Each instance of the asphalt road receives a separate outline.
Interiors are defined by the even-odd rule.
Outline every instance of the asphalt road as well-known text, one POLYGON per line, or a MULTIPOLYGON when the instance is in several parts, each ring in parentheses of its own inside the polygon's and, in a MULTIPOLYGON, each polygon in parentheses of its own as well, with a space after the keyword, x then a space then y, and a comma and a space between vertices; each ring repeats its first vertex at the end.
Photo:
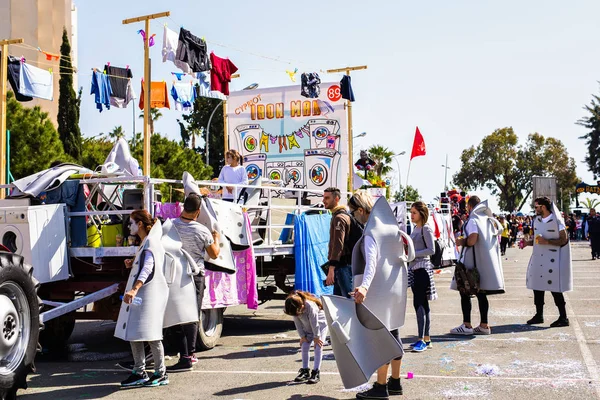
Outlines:
MULTIPOLYGON (((440 298, 432 303, 432 332, 434 348, 423 353, 407 353, 404 359, 402 373, 405 399, 451 399, 474 398, 501 399, 600 399, 600 278, 600 261, 592 261, 587 243, 574 243, 573 250, 575 291, 565 294, 571 326, 563 328, 548 328, 558 315, 550 294, 546 295, 545 324, 529 327, 524 322, 534 314, 533 295, 525 286, 525 273, 531 249, 509 249, 504 264, 507 294, 490 297, 490 322, 493 334, 489 336, 455 337, 448 334, 449 329, 462 323, 458 293, 448 290, 452 269, 444 270, 435 278, 440 298), (403 379, 412 371, 413 379, 403 379)), ((37 373, 30 377, 28 390, 19 392, 22 400, 113 399, 323 399, 352 399, 356 393, 343 389, 330 346, 326 347, 320 384, 314 385, 291 383, 300 365, 297 336, 292 321, 282 313, 282 301, 272 301, 260 306, 256 312, 238 306, 227 310, 223 337, 216 349, 198 354, 200 361, 193 372, 170 374, 170 384, 164 387, 121 390, 118 383, 127 377, 127 373, 114 367, 116 360, 127 358, 128 345, 112 336, 114 323, 96 321, 78 323, 71 339, 69 351, 57 359, 42 355, 37 362, 37 373)), ((416 322, 410 292, 406 326, 400 331, 406 346, 415 340, 416 322)), ((477 303, 474 298, 473 323, 479 323, 477 303)), ((166 362, 171 365, 177 361, 174 355, 166 362)))

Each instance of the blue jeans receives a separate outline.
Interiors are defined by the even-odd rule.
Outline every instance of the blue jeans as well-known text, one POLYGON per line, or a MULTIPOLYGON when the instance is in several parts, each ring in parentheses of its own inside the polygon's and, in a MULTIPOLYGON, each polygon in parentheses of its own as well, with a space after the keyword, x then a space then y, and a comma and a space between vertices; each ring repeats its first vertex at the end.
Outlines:
POLYGON ((353 291, 352 276, 352 270, 350 265, 346 265, 348 266, 336 267, 334 271, 334 295, 342 296, 348 298, 352 297, 348 294, 353 291))

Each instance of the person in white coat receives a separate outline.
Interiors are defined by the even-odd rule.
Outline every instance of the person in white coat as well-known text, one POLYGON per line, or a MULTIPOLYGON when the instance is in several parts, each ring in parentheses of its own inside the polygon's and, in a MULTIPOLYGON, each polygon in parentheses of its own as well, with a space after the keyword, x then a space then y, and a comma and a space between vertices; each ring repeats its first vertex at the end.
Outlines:
POLYGON ((141 241, 134 260, 125 260, 126 267, 131 269, 115 331, 115 336, 130 342, 134 360, 134 367, 131 375, 121 383, 121 387, 146 386, 152 387, 166 385, 169 381, 166 370, 162 337, 163 320, 166 307, 168 288, 163 271, 165 253, 161 243, 162 229, 160 222, 152 218, 146 210, 136 210, 130 214, 130 231, 132 235, 137 235, 141 241), (147 341, 153 354, 155 369, 153 376, 149 378, 145 370, 145 363, 146 357, 143 343, 147 341))
POLYGON ((534 290, 534 301, 536 308, 536 313, 533 318, 527 321, 527 324, 540 324, 544 322, 543 311, 545 291, 551 292, 559 312, 559 318, 549 326, 554 327, 562 327, 569 326, 569 321, 566 312, 566 304, 563 293, 572 290, 572 265, 569 240, 565 225, 559 210, 547 197, 535 198, 534 204, 536 215, 533 222, 534 238, 524 243, 525 246, 530 244, 534 247, 528 268, 526 284, 528 289, 534 290))
MULTIPOLYGON (((415 256, 404 257, 402 235, 388 203, 381 197, 376 204, 365 190, 359 190, 351 197, 348 203, 351 213, 358 222, 365 225, 363 236, 354 247, 352 261, 355 290, 352 294, 359 305, 363 303, 385 326, 402 348, 402 342, 399 335, 399 328, 404 325, 407 291, 407 262, 415 256)), ((357 399, 388 399, 388 395, 401 395, 403 391, 400 378, 402 355, 391 361, 391 376, 388 380, 389 362, 377 369, 377 379, 372 388, 356 395, 357 399)), ((406 237, 412 250, 412 241, 406 235, 406 237)))

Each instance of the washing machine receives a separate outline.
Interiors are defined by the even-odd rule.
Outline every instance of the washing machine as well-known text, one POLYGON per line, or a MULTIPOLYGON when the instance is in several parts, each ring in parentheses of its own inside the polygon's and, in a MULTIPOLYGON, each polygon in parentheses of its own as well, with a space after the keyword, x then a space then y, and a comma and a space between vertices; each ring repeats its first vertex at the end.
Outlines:
POLYGON ((320 119, 313 119, 308 121, 308 125, 310 134, 310 141, 311 149, 328 148, 333 148, 337 150, 339 145, 339 140, 336 140, 340 126, 338 120, 320 119))
POLYGON ((268 162, 266 165, 266 179, 278 181, 279 180, 285 183, 285 162, 281 161, 277 161, 275 162, 268 162))
POLYGON ((304 160, 298 160, 294 161, 289 161, 285 162, 285 184, 301 188, 305 186, 305 181, 304 160))
POLYGON ((243 156, 261 153, 260 145, 260 141, 263 130, 261 126, 257 124, 247 124, 245 125, 241 125, 235 128, 231 138, 230 137, 231 148, 239 151, 242 156, 243 156))
POLYGON ((339 152, 331 149, 311 149, 309 150, 305 150, 305 171, 306 189, 312 189, 323 190, 330 186, 339 186, 337 180, 338 167, 341 156, 339 152))
POLYGON ((246 170, 249 182, 259 177, 262 177, 266 170, 266 165, 267 155, 263 153, 243 156, 243 165, 246 170))
POLYGON ((9 207, 0 207, 0 242, 11 251, 24 257, 24 262, 33 266, 33 276, 41 283, 65 280, 70 277, 68 258, 66 227, 66 206, 62 204, 49 205, 9 207))

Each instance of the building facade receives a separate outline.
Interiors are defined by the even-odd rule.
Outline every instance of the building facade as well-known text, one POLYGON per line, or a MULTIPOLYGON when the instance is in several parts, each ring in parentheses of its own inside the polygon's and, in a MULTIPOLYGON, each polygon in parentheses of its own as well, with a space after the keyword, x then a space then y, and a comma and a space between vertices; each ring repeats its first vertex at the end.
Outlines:
MULTIPOLYGON (((71 46, 71 54, 73 66, 77 68, 77 10, 72 0, 0 0, 0 39, 23 38, 25 46, 17 45, 9 45, 9 54, 18 57, 24 57, 26 61, 37 67, 45 69, 52 68, 54 75, 54 101, 35 99, 23 104, 28 107, 39 105, 43 111, 48 112, 50 120, 56 125, 58 108, 59 88, 59 61, 47 60, 45 54, 34 49, 39 48, 46 52, 59 55, 62 42, 63 27, 67 29, 71 46)), ((74 74, 74 87, 77 88, 77 74, 74 74)))

